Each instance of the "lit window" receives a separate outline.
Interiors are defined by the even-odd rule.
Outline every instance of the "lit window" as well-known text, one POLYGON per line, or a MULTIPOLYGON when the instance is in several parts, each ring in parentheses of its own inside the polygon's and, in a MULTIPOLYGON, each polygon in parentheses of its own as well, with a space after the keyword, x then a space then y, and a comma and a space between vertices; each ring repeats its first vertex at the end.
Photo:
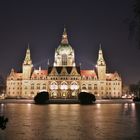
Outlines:
POLYGON ((50 89, 53 90, 57 90, 58 88, 58 87, 57 83, 53 82, 52 84, 51 82, 50 89))
POLYGON ((67 56, 68 55, 64 54, 62 56, 62 65, 67 65, 67 56))
POLYGON ((68 88, 68 87, 67 83, 62 83, 61 86, 62 91, 63 90, 67 90, 68 88))

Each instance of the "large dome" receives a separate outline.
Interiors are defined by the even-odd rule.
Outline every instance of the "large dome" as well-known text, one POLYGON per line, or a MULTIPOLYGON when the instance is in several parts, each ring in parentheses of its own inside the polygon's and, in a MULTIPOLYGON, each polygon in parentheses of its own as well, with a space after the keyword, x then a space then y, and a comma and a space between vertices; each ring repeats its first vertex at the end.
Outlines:
POLYGON ((62 54, 71 54, 73 51, 72 47, 68 44, 63 44, 59 45, 59 46, 56 51, 57 53, 61 55, 62 54))
POLYGON ((62 37, 61 43, 58 47, 56 51, 56 53, 61 55, 62 54, 69 54, 73 53, 73 50, 68 41, 66 30, 64 27, 64 31, 62 37))
POLYGON ((75 66, 75 61, 74 50, 71 46, 68 41, 66 30, 64 27, 64 31, 63 33, 61 42, 57 49, 55 51, 55 55, 54 66, 75 66))

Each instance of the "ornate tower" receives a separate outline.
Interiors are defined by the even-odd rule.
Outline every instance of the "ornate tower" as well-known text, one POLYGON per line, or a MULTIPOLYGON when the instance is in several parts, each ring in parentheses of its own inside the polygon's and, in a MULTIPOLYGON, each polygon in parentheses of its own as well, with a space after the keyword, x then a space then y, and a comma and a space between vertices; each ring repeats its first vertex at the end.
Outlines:
POLYGON ((70 45, 68 41, 66 29, 64 27, 64 31, 63 33, 61 42, 59 46, 55 51, 54 66, 75 66, 75 60, 74 51, 70 45))
POLYGON ((101 47, 101 43, 100 45, 100 49, 99 50, 97 64, 97 68, 98 76, 99 80, 106 80, 106 65, 105 61, 103 57, 103 53, 101 47))
POLYGON ((23 78, 24 80, 29 79, 30 79, 31 74, 32 70, 32 65, 33 67, 32 62, 32 60, 31 59, 29 45, 26 52, 26 54, 23 64, 22 68, 23 72, 23 78))

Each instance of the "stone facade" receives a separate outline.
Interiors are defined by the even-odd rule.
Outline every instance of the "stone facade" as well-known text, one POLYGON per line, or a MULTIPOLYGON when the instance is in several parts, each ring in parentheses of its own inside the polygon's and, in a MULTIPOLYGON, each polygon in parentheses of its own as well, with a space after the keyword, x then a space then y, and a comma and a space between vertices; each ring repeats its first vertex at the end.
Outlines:
POLYGON ((74 50, 69 43, 66 31, 66 29, 65 28, 62 36, 62 40, 58 48, 55 50, 54 61, 53 65, 48 64, 48 69, 44 70, 40 68, 37 70, 33 68, 32 60, 31 59, 29 46, 26 52, 25 59, 22 66, 22 73, 15 72, 13 68, 7 78, 7 85, 6 96, 9 97, 33 98, 37 93, 41 91, 45 91, 49 92, 50 98, 77 98, 78 92, 79 94, 82 90, 83 91, 89 92, 93 94, 98 98, 102 98, 121 97, 122 95, 122 82, 121 78, 117 72, 113 73, 107 73, 106 70, 106 63, 104 59, 102 50, 100 45, 97 62, 96 69, 94 70, 82 70, 79 68, 81 67, 76 65, 75 59, 75 55, 74 50))

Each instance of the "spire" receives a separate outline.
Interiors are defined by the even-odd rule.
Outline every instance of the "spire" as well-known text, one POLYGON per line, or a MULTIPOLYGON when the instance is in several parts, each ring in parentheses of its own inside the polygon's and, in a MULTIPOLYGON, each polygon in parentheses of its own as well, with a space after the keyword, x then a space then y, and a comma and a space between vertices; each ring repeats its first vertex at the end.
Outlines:
POLYGON ((105 65, 105 61, 103 55, 102 49, 101 46, 101 42, 99 45, 99 50, 97 63, 99 65, 100 64, 101 65, 105 65))
POLYGON ((65 26, 64 29, 62 37, 61 44, 65 45, 69 43, 68 42, 67 34, 65 26))
POLYGON ((26 48, 30 50, 30 46, 28 42, 28 48, 26 48))
POLYGON ((103 50, 101 49, 102 47, 101 48, 102 44, 100 42, 99 46, 99 50, 103 50))
POLYGON ((31 64, 32 62, 30 54, 30 50, 29 45, 28 43, 28 47, 26 51, 26 56, 25 57, 24 64, 31 64))
POLYGON ((49 58, 47 62, 48 66, 50 65, 49 58))

